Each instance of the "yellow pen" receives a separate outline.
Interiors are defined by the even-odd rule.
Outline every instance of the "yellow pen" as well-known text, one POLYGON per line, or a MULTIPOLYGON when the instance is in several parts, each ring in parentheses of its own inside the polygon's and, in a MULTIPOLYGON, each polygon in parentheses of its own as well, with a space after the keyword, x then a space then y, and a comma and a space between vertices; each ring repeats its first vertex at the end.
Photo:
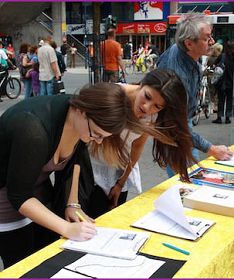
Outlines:
POLYGON ((77 211, 74 213, 78 216, 81 221, 85 222, 87 220, 77 211))

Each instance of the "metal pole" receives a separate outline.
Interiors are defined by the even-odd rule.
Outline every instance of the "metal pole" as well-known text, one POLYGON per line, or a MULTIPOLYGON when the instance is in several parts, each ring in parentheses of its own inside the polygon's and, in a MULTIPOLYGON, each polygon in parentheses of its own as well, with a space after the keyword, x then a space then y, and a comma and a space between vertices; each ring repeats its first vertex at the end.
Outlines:
POLYGON ((93 5, 93 40, 94 58, 94 83, 100 82, 101 81, 100 72, 100 30, 100 7, 101 3, 97 2, 94 2, 93 5))

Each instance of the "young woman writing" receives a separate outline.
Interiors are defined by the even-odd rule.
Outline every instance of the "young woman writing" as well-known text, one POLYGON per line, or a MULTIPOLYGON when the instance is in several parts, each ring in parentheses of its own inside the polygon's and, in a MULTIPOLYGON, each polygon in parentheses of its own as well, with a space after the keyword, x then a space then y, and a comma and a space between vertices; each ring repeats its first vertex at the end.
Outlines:
MULTIPOLYGON (((91 219, 82 222, 77 215, 70 217, 68 213, 67 221, 59 217, 51 211, 56 193, 60 186, 53 188, 49 176, 53 171, 58 172, 64 169, 68 165, 75 154, 77 158, 72 164, 79 162, 79 156, 85 148, 85 144, 93 141, 100 145, 105 138, 112 136, 116 139, 114 144, 119 156, 118 160, 125 162, 126 157, 122 151, 124 139, 120 139, 119 135, 125 127, 139 133, 146 131, 158 132, 140 123, 133 113, 130 100, 120 85, 98 84, 80 91, 79 95, 41 96, 25 100, 9 108, 0 118, 0 146, 4 148, 0 149, 0 255, 3 260, 5 268, 38 249, 46 245, 60 235, 76 240, 85 240, 93 237, 96 231, 91 219), (51 232, 57 233, 55 238, 51 232)), ((74 194, 78 195, 72 187, 68 202, 70 205, 74 194)))

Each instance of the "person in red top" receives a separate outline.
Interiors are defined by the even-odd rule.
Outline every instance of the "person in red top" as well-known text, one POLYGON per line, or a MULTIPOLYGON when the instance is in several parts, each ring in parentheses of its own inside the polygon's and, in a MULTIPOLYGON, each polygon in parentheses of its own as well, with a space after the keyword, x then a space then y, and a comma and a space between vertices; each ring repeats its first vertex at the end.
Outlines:
POLYGON ((16 65, 15 56, 15 51, 12 44, 10 43, 9 43, 6 49, 7 51, 7 53, 8 57, 13 64, 14 65, 16 65))
POLYGON ((124 65, 122 59, 121 51, 121 47, 119 43, 115 40, 115 30, 111 29, 110 28, 107 32, 108 37, 102 45, 103 62, 104 68, 104 72, 103 81, 108 82, 118 82, 119 78, 119 67, 121 68, 124 73, 124 65))

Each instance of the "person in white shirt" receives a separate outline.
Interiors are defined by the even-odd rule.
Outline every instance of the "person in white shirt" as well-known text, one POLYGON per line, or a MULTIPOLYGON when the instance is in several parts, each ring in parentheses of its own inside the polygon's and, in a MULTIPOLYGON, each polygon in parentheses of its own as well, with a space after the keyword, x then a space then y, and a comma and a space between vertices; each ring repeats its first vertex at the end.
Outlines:
POLYGON ((41 95, 53 95, 54 93, 54 86, 55 80, 60 80, 61 74, 58 65, 57 61, 57 57, 55 51, 51 46, 50 43, 50 39, 46 38, 45 40, 44 38, 44 43, 38 50, 39 71, 40 89, 41 87, 40 94, 41 95))

